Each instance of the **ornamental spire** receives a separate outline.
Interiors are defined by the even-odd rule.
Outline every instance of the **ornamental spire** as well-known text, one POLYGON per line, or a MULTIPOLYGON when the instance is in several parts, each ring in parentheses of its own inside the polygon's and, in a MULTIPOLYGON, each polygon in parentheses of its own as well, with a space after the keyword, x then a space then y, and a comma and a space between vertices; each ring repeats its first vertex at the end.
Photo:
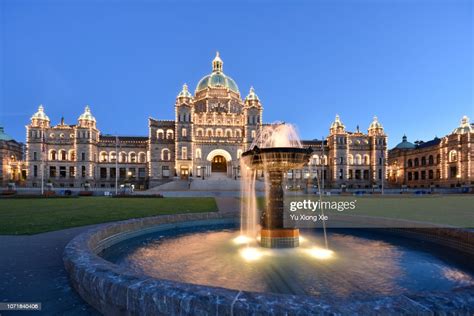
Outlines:
POLYGON ((212 62, 213 70, 213 72, 222 72, 223 70, 223 63, 222 58, 221 60, 218 50, 216 53, 216 56, 212 62))

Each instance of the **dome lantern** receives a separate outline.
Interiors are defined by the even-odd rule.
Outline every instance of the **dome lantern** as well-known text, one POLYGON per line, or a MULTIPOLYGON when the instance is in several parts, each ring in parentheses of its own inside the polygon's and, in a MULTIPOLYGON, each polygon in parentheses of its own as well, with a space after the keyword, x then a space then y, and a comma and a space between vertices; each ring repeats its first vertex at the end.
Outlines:
POLYGON ((213 72, 222 72, 223 70, 223 63, 222 58, 221 60, 218 50, 216 53, 216 56, 212 62, 213 70, 213 72))

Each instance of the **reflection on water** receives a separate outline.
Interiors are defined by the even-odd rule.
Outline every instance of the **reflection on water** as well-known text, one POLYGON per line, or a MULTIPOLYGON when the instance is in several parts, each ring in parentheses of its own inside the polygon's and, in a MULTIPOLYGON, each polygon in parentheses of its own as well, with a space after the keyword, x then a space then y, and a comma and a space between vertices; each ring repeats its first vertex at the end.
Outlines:
POLYGON ((332 299, 361 299, 372 297, 438 290, 444 291, 459 286, 474 285, 473 275, 464 271, 427 252, 401 246, 400 243, 334 232, 329 235, 331 252, 327 253, 322 247, 323 243, 322 236, 317 233, 306 233, 300 248, 292 249, 266 249, 249 247, 245 244, 234 242, 239 232, 232 229, 188 232, 182 231, 175 236, 153 235, 124 242, 108 249, 103 255, 107 259, 121 265, 128 266, 140 273, 155 277, 185 282, 252 291, 310 295, 332 299))

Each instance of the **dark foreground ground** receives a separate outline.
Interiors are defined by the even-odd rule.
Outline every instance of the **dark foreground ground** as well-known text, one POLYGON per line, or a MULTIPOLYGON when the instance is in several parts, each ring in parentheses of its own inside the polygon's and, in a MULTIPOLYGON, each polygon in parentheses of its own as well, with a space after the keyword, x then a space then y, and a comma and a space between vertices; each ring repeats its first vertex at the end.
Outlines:
POLYGON ((62 253, 65 245, 75 236, 93 226, 80 227, 28 236, 0 236, 0 302, 42 302, 42 312, 10 312, 0 311, 0 316, 13 315, 99 315, 96 311, 87 305, 75 292, 70 286, 62 260, 62 253))

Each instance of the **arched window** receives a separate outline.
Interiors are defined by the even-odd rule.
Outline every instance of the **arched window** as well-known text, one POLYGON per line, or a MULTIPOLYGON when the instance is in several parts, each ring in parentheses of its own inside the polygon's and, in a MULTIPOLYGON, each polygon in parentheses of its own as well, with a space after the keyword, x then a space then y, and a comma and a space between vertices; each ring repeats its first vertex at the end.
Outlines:
POLYGON ((137 161, 136 153, 135 152, 131 152, 129 155, 129 162, 134 163, 138 162, 137 161))
POLYGON ((171 160, 170 153, 169 149, 165 148, 163 150, 162 148, 161 155, 161 159, 165 161, 167 161, 171 160))
POLYGON ((174 133, 172 129, 168 129, 166 133, 167 136, 165 137, 168 139, 173 139, 174 137, 174 133))
POLYGON ((426 157, 423 156, 421 159, 421 164, 422 166, 426 165, 426 157))
POLYGON ((112 162, 116 162, 117 156, 115 151, 113 151, 109 153, 109 161, 112 162))
POLYGON ((204 136, 204 133, 202 128, 199 128, 198 130, 197 128, 196 135, 201 137, 204 136))
POLYGON ((349 165, 353 165, 354 164, 353 155, 351 154, 349 154, 347 160, 349 165))
POLYGON ((429 155, 428 161, 429 165, 433 165, 434 163, 434 159, 433 155, 429 155))
POLYGON ((411 159, 409 159, 407 163, 408 165, 408 167, 413 167, 413 163, 411 159))
POLYGON ((206 136, 208 137, 212 137, 213 136, 213 132, 212 129, 207 129, 206 132, 206 136))
POLYGON ((414 165, 415 167, 419 166, 419 158, 415 158, 414 161, 414 165))
POLYGON ((57 160, 57 152, 55 150, 51 150, 50 153, 50 160, 57 160))
POLYGON ((370 159, 369 155, 365 154, 364 157, 364 163, 365 165, 369 165, 370 163, 370 159))
POLYGON ((103 151, 100 154, 100 162, 107 162, 108 157, 107 152, 103 151))
POLYGON ((218 128, 217 130, 216 128, 216 137, 220 137, 224 134, 223 133, 222 129, 218 128))
POLYGON ((256 132, 257 131, 253 130, 251 132, 251 137, 253 140, 256 136, 256 132))
POLYGON ((240 129, 236 129, 235 132, 235 137, 239 137, 240 139, 241 135, 241 130, 240 129))
POLYGON ((164 130, 162 129, 158 129, 157 132, 157 138, 160 139, 164 139, 164 130))
POLYGON ((138 162, 141 163, 145 163, 146 161, 146 154, 144 152, 140 152, 138 156, 138 162))
POLYGON ((458 159, 457 155, 457 151, 455 150, 451 150, 449 153, 449 162, 456 162, 458 159))
POLYGON ((323 165, 327 165, 328 161, 327 157, 328 156, 324 155, 322 157, 322 163, 323 165))
POLYGON ((181 136, 183 137, 187 137, 187 132, 186 128, 182 128, 181 132, 181 136))
POLYGON ((74 150, 70 150, 69 153, 69 158, 72 162, 73 161, 76 159, 75 151, 74 150))
POLYGON ((226 129, 226 130, 225 134, 226 132, 226 137, 230 138, 231 136, 232 138, 232 130, 228 129, 226 129))
POLYGON ((437 156, 436 160, 437 164, 440 164, 441 162, 441 155, 439 154, 437 154, 437 156))
POLYGON ((66 150, 60 150, 59 154, 60 158, 60 160, 67 160, 67 154, 66 150))
POLYGON ((360 165, 362 164, 362 156, 359 154, 358 153, 355 157, 356 161, 355 164, 360 165))
POLYGON ((123 163, 127 162, 127 154, 125 152, 121 152, 119 158, 119 162, 123 163))
POLYGON ((240 159, 242 154, 242 150, 240 149, 238 149, 237 152, 237 159, 240 159))
POLYGON ((196 157, 194 158, 198 159, 201 159, 202 157, 202 153, 200 148, 197 148, 196 151, 196 157))

